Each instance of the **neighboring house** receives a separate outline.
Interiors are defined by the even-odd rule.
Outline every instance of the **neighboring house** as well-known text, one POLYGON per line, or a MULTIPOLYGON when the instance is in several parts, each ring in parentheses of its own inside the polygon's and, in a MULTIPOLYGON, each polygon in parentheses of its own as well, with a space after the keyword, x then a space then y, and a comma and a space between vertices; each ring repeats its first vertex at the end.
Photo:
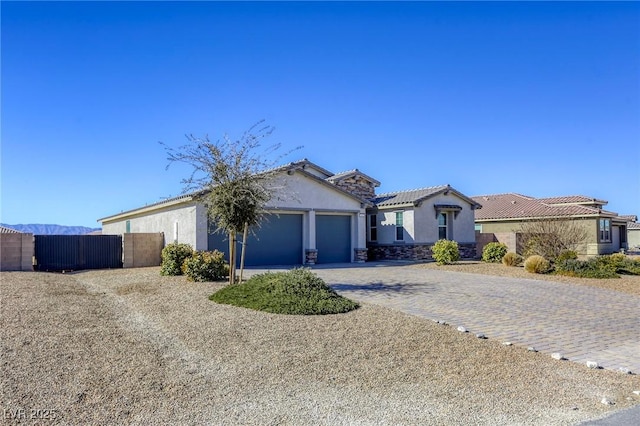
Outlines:
POLYGON ((627 227, 628 243, 628 249, 635 251, 640 251, 640 223, 637 223, 637 216, 628 217, 627 227))
POLYGON ((521 224, 526 221, 539 220, 568 220, 577 221, 588 230, 587 241, 576 250, 581 254, 592 255, 607 254, 627 249, 628 244, 627 235, 627 219, 613 212, 602 210, 607 201, 585 196, 572 196, 541 198, 536 198, 514 193, 508 193, 471 197, 477 202, 482 204, 483 208, 477 212, 475 218, 476 230, 480 233, 478 239, 483 245, 490 241, 498 241, 503 242, 509 246, 509 250, 522 253, 521 240, 518 234, 521 224))
MULTIPOLYGON (((356 169, 336 175, 306 159, 277 168, 274 180, 274 198, 266 205, 267 217, 247 240, 246 265, 291 265, 345 262, 364 262, 373 254, 375 259, 382 258, 376 248, 383 245, 408 247, 433 245, 439 235, 438 221, 433 204, 451 207, 443 210, 451 222, 447 238, 454 238, 470 249, 474 244, 473 211, 477 204, 448 186, 433 188, 411 201, 392 206, 389 198, 383 200, 375 196, 375 189, 381 183, 356 169), (404 211, 407 219, 402 225, 404 240, 385 240, 387 221, 383 216, 393 217, 393 228, 397 229, 396 212, 404 211), (380 231, 380 239, 367 238, 376 230, 380 231), (377 217, 372 229, 370 219, 372 214, 377 217), (430 209, 430 215, 423 213, 430 209)), ((213 232, 207 218, 205 206, 196 200, 195 194, 188 194, 100 219, 103 235, 145 232, 164 232, 165 244, 173 242, 187 243, 198 250, 220 250, 228 253, 228 237, 219 233, 213 232)), ((425 248, 419 256, 388 252, 387 258, 430 258, 430 252, 425 248)))
POLYGON ((367 210, 369 229, 367 242, 371 259, 402 259, 419 260, 431 258, 431 246, 440 239, 445 239, 457 241, 462 258, 474 258, 476 246, 474 227, 474 210, 481 208, 480 204, 447 185, 412 190, 381 194, 372 199, 374 206, 367 210))

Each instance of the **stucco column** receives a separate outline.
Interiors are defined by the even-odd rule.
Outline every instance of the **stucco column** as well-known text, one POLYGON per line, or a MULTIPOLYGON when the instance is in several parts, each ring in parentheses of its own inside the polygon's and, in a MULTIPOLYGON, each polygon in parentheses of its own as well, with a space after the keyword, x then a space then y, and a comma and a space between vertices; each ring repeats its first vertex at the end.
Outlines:
POLYGON ((316 214, 315 210, 310 210, 308 213, 308 236, 309 236, 307 249, 316 249, 316 214))
POLYGON ((316 236, 316 214, 315 210, 311 210, 308 212, 307 231, 308 238, 307 243, 307 247, 305 247, 305 256, 304 263, 310 265, 314 265, 317 261, 316 236))
POLYGON ((366 234, 366 213, 365 209, 361 209, 355 216, 355 232, 353 244, 354 250, 353 257, 353 261, 357 263, 361 263, 366 261, 367 257, 366 234))

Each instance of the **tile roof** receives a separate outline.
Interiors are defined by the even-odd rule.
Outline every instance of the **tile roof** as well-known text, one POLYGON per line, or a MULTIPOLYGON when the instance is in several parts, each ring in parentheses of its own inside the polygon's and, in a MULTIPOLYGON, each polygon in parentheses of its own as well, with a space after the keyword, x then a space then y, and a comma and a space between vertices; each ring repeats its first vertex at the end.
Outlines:
MULTIPOLYGON (((379 207, 397 206, 410 204, 415 205, 428 198, 446 191, 451 191, 463 199, 472 204, 476 203, 476 201, 463 195, 454 189, 449 185, 439 185, 425 188, 411 189, 406 191, 390 192, 383 194, 376 195, 376 197, 370 200, 372 203, 379 207)), ((477 207, 481 207, 479 204, 477 207)))
POLYGON ((618 216, 616 213, 606 211, 590 205, 572 204, 573 203, 587 201, 591 202, 595 199, 579 196, 544 198, 539 199, 515 193, 507 193, 470 197, 475 201, 482 204, 483 208, 475 212, 476 221, 487 220, 515 219, 526 218, 551 217, 618 216))
POLYGON ((627 224, 627 229, 639 229, 640 231, 640 223, 631 222, 627 224))
POLYGON ((17 230, 2 226, 0 226, 0 233, 3 234, 19 234, 23 232, 17 231, 17 230))
POLYGON ((575 204, 598 205, 606 205, 607 201, 581 195, 572 195, 570 196, 563 196, 543 198, 538 198, 537 200, 547 204, 575 204))
POLYGON ((437 193, 447 188, 447 185, 443 185, 439 186, 436 186, 410 190, 380 194, 371 200, 374 204, 380 207, 415 203, 420 200, 437 193))
POLYGON ((328 181, 333 182, 350 176, 357 175, 361 176, 368 180, 376 186, 380 186, 380 182, 368 175, 360 171, 356 168, 351 170, 335 174, 327 178, 328 181))

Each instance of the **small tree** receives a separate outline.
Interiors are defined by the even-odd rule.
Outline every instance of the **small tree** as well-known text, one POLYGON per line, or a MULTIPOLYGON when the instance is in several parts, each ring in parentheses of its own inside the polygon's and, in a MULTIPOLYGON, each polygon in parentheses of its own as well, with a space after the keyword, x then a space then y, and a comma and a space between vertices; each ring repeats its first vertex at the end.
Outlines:
POLYGON ((528 256, 536 254, 553 261, 564 252, 568 250, 576 250, 579 246, 585 242, 588 236, 588 230, 582 221, 570 218, 564 219, 549 218, 549 219, 532 220, 521 223, 519 231, 523 234, 523 239, 525 250, 524 255, 528 256))
POLYGON ((248 228, 259 224, 264 214, 264 206, 273 196, 275 190, 274 179, 279 170, 274 169, 275 164, 284 156, 280 155, 273 159, 273 154, 280 148, 280 144, 274 144, 257 153, 262 140, 273 133, 274 128, 262 120, 252 126, 237 140, 231 140, 226 133, 220 141, 212 142, 206 135, 203 139, 187 134, 188 143, 178 148, 173 148, 163 144, 167 153, 169 162, 167 168, 174 162, 185 163, 193 167, 192 175, 182 180, 185 192, 195 191, 194 197, 206 205, 209 222, 215 226, 215 232, 225 232, 229 237, 229 283, 236 283, 236 235, 243 230, 246 237, 248 228))

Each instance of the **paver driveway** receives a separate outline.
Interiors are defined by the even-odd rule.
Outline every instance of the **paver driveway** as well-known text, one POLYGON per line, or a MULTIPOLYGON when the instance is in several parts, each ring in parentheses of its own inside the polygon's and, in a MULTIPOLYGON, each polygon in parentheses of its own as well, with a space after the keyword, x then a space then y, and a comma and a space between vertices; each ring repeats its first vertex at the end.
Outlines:
POLYGON ((377 304, 434 320, 443 320, 455 327, 464 326, 470 333, 483 333, 486 337, 526 347, 532 346, 538 351, 550 354, 556 352, 562 353, 568 360, 578 362, 595 361, 604 368, 611 369, 625 368, 640 374, 640 297, 603 289, 555 282, 443 271, 419 268, 414 265, 384 262, 359 265, 330 265, 313 267, 314 271, 341 294, 359 302, 377 304))

